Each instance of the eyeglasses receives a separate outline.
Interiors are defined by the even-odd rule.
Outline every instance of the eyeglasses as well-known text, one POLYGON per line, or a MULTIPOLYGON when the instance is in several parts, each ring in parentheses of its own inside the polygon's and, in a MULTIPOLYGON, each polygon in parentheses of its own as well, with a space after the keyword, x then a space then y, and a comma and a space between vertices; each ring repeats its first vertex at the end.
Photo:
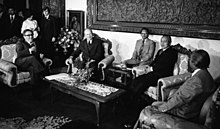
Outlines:
POLYGON ((28 36, 29 37, 34 35, 32 34, 28 34, 23 36, 28 36))

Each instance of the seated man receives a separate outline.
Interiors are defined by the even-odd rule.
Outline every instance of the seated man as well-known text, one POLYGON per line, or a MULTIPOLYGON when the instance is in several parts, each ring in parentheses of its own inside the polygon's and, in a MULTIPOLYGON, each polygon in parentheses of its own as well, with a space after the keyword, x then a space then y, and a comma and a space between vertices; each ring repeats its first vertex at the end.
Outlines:
POLYGON ((132 97, 136 98, 137 97, 141 94, 150 86, 156 86, 159 78, 165 77, 173 75, 173 72, 174 66, 177 60, 178 56, 177 52, 171 47, 171 37, 169 36, 164 35, 161 39, 161 43, 160 44, 161 48, 157 53, 154 60, 153 61, 147 68, 146 70, 148 73, 135 78, 136 79, 133 79, 130 86, 129 87, 132 97))
POLYGON ((136 45, 133 53, 132 58, 124 61, 123 62, 127 67, 131 67, 136 66, 150 64, 153 60, 153 58, 155 50, 155 45, 154 41, 153 41, 148 38, 149 34, 148 33, 148 29, 146 28, 142 28, 140 32, 141 34, 142 39, 140 39, 136 41, 136 45))
POLYGON ((28 29, 27 29, 23 31, 23 35, 24 41, 22 42, 18 42, 16 45, 17 59, 16 57, 15 64, 19 67, 17 68, 23 71, 27 71, 30 73, 31 79, 30 83, 33 87, 33 93, 34 97, 37 97, 38 95, 36 88, 40 86, 40 77, 46 73, 46 68, 42 61, 42 59, 44 55, 38 51, 39 42, 33 40, 33 31, 28 29))
POLYGON ((79 67, 77 67, 84 68, 87 64, 89 68, 92 69, 93 72, 95 76, 96 76, 98 69, 98 64, 103 58, 104 60, 104 48, 100 39, 94 37, 91 29, 86 29, 84 32, 84 40, 82 41, 77 49, 78 50, 73 51, 73 52, 69 58, 65 61, 71 64, 77 64, 77 62, 75 62, 75 60, 82 52, 82 60, 79 67))
POLYGON ((214 84, 214 81, 207 69, 208 68, 210 63, 210 59, 209 55, 206 51, 202 50, 194 50, 190 57, 189 64, 189 71, 192 72, 192 76, 181 85, 178 90, 171 95, 170 95, 167 101, 168 102, 155 102, 151 105, 154 105, 155 109, 160 111, 170 113, 177 116, 193 121, 197 121, 203 104, 207 98, 216 88, 214 84))

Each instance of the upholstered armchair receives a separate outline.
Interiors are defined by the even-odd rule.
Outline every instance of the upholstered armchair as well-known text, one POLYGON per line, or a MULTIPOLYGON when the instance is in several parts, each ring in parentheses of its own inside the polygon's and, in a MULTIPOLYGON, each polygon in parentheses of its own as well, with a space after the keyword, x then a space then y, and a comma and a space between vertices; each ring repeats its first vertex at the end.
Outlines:
MULTIPOLYGON (((96 34, 94 34, 94 36, 102 40, 103 42, 104 52, 104 56, 105 58, 98 63, 98 68, 101 70, 102 76, 100 79, 100 80, 104 80, 105 78, 105 70, 114 60, 115 59, 113 55, 112 54, 111 47, 112 49, 112 44, 110 40, 103 38, 100 37, 96 34)), ((73 71, 74 67, 73 65, 70 65, 70 62, 69 64, 67 59, 66 62, 65 62, 68 67, 67 70, 68 72, 70 68, 71 69, 72 69, 73 71)), ((79 59, 82 57, 81 56, 80 55, 78 59, 81 60, 83 59, 79 59)))
MULTIPOLYGON (((30 73, 28 72, 23 71, 19 71, 17 67, 14 62, 17 56, 16 49, 16 43, 19 41, 24 40, 22 39, 17 37, 13 37, 9 39, 7 39, 4 41, 0 41, 1 54, 0 57, 1 57, 0 62, 0 81, 9 86, 10 87, 14 87, 18 86, 18 85, 23 83, 31 81, 30 80, 30 73)), ((47 58, 44 58, 42 59, 45 65, 46 63, 48 66, 52 65, 52 60, 47 58)))
POLYGON ((183 47, 179 44, 172 46, 178 53, 178 58, 173 71, 173 76, 159 79, 157 83, 157 86, 151 86, 143 93, 148 96, 155 100, 160 100, 162 99, 162 95, 165 95, 160 91, 165 89, 163 88, 165 87, 169 84, 173 82, 177 82, 180 83, 185 80, 189 77, 188 68, 188 62, 189 56, 191 53, 191 51, 183 47), (173 79, 174 76, 177 79, 173 79))
MULTIPOLYGON (((204 103, 202 108, 200 112, 200 115, 197 122, 192 122, 185 119, 180 118, 176 116, 175 116, 155 110, 152 106, 149 106, 145 107, 145 109, 141 111, 139 118, 134 126, 134 129, 218 129, 220 128, 220 124, 218 124, 219 115, 220 111, 219 109, 220 105, 220 86, 213 94, 208 97, 204 103)), ((165 100, 166 100, 166 98, 162 98, 165 100)))

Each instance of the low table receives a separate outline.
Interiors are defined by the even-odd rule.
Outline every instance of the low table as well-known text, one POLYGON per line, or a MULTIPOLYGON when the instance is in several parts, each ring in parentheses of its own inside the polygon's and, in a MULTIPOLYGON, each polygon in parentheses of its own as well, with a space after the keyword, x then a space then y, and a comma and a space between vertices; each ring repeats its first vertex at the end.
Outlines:
MULTIPOLYGON (((69 82, 65 83, 61 81, 58 80, 60 79, 49 78, 56 75, 51 75, 53 76, 48 76, 43 79, 45 80, 51 84, 50 87, 53 88, 54 88, 64 93, 69 94, 82 100, 84 100, 92 103, 95 105, 97 117, 97 126, 99 126, 100 122, 100 109, 101 103, 106 103, 110 101, 110 100, 114 100, 121 96, 121 95, 125 93, 125 90, 111 87, 97 83, 93 82, 88 82, 88 83, 83 85, 80 84, 76 86, 70 86, 72 85, 67 83, 72 83, 71 79, 69 82), (102 95, 101 93, 103 92, 98 93, 93 90, 88 90, 88 87, 91 86, 95 87, 96 85, 101 87, 99 89, 105 90, 102 88, 105 87, 107 92, 104 92, 102 95), (110 90, 113 93, 109 93, 110 90), (109 89, 109 91, 108 90, 106 89, 109 89)), ((64 73, 62 73, 63 75, 61 76, 66 76, 67 79, 69 75, 64 73)), ((58 75, 60 74, 56 74, 58 75)))

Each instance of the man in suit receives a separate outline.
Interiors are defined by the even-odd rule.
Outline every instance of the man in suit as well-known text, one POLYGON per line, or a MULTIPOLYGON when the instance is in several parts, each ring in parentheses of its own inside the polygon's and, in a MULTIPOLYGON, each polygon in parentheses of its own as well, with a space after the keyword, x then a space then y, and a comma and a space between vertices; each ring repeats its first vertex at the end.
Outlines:
POLYGON ((2 25, 3 29, 2 27, 3 33, 3 39, 7 39, 12 37, 14 36, 21 37, 21 32, 20 34, 22 23, 23 22, 21 17, 17 15, 16 10, 15 12, 14 8, 9 8, 8 10, 8 14, 2 17, 2 25))
POLYGON ((161 48, 157 53, 154 60, 153 61, 146 70, 149 72, 147 73, 135 78, 136 79, 133 79, 130 86, 129 87, 131 94, 134 98, 138 97, 150 86, 156 86, 159 78, 165 77, 173 75, 173 72, 174 66, 177 60, 178 56, 177 52, 171 47, 171 37, 169 36, 164 35, 161 39, 161 43, 160 44, 161 48))
POLYGON ((28 29, 27 29, 23 31, 23 33, 24 41, 20 42, 17 43, 16 46, 17 57, 15 61, 15 64, 19 67, 17 68, 23 71, 27 71, 30 73, 31 79, 30 84, 32 85, 33 89, 33 97, 39 97, 38 90, 40 89, 36 88, 40 86, 41 79, 40 77, 46 73, 46 69, 42 61, 42 59, 44 55, 37 50, 39 43, 33 40, 33 31, 28 29))
POLYGON ((140 39, 136 41, 136 45, 133 53, 132 58, 124 61, 123 62, 127 67, 131 67, 135 66, 144 65, 150 64, 153 60, 153 58, 155 50, 155 45, 154 41, 151 40, 147 37, 149 36, 148 29, 146 28, 142 28, 140 32, 141 34, 142 39, 140 39))
POLYGON ((204 50, 196 50, 191 54, 189 62, 189 71, 193 72, 192 73, 192 76, 187 80, 186 80, 184 84, 179 87, 179 89, 171 95, 169 97, 167 101, 168 102, 155 102, 151 105, 154 105, 155 109, 160 111, 170 113, 177 116, 193 121, 197 121, 203 104, 209 95, 214 92, 216 88, 214 84, 214 81, 207 69, 209 66, 210 62, 210 58, 208 53, 204 50))
POLYGON ((92 68, 95 75, 97 71, 98 62, 99 63, 103 58, 104 60, 104 48, 101 40, 93 36, 93 33, 91 29, 85 29, 84 34, 84 40, 82 41, 77 49, 78 50, 73 51, 73 52, 69 58, 66 60, 71 64, 73 64, 75 59, 82 53, 82 61, 85 66, 85 63, 90 62, 89 68, 92 68))
POLYGON ((57 35, 58 31, 57 33, 56 22, 55 17, 53 17, 50 13, 50 9, 49 7, 45 7, 44 9, 43 7, 43 15, 41 21, 40 29, 41 37, 42 44, 40 46, 42 50, 43 50, 45 55, 50 58, 53 58, 54 57, 53 53, 54 55, 54 48, 53 43, 55 42, 57 35))

